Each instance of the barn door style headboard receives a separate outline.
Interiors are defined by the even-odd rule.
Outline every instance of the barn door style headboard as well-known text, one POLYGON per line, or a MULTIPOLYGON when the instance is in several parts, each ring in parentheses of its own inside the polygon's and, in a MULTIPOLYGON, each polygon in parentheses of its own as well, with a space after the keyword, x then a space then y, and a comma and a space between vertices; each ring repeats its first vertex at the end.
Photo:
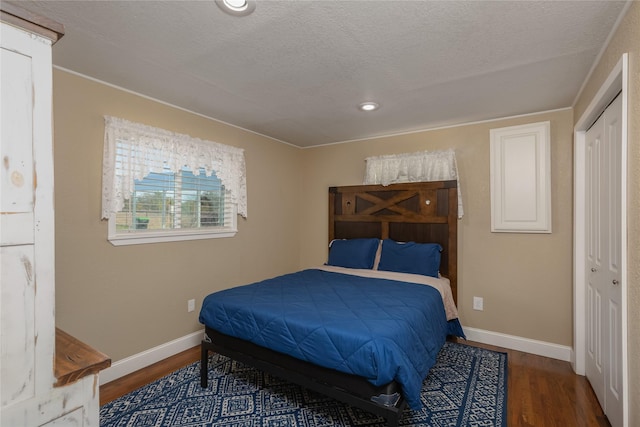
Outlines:
POLYGON ((458 216, 457 181, 445 181, 393 184, 388 186, 372 185, 329 187, 329 240, 355 238, 389 238, 399 242, 438 243, 443 247, 441 260, 440 273, 450 280, 454 299, 457 304, 457 226, 458 216))

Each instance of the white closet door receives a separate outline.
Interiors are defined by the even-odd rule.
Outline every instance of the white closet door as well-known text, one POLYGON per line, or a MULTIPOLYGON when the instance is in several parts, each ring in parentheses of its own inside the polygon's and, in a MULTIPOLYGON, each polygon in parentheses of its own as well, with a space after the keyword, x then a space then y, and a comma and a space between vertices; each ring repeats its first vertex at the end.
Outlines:
POLYGON ((622 292, 621 279, 622 275, 621 266, 622 241, 621 230, 621 209, 622 203, 621 184, 622 174, 621 170, 622 148, 622 99, 620 95, 609 107, 605 113, 605 136, 608 152, 607 156, 609 169, 604 179, 607 186, 606 190, 609 198, 607 230, 603 234, 608 239, 608 263, 605 267, 606 302, 607 328, 605 335, 607 340, 602 344, 607 347, 608 363, 605 367, 605 411, 613 427, 622 426, 623 412, 622 385, 622 292))
POLYGON ((607 253, 606 242, 602 238, 602 225, 607 222, 603 217, 607 212, 606 207, 607 203, 600 180, 604 166, 604 116, 601 116, 586 134, 586 185, 587 205, 586 212, 587 234, 587 282, 586 303, 587 333, 586 374, 602 407, 604 408, 604 370, 603 366, 606 362, 602 343, 605 317, 603 304, 605 290, 603 274, 604 270, 603 266, 607 262, 603 259, 607 253))
POLYGON ((622 376, 621 273, 621 175, 621 124, 622 100, 619 96, 587 132, 586 141, 587 245, 587 338, 586 375, 613 427, 622 426, 622 376))

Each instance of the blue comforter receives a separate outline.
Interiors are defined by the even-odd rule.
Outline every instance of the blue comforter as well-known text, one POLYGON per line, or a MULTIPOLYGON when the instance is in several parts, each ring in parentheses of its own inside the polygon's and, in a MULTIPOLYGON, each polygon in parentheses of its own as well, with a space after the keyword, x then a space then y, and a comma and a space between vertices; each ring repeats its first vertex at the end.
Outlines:
POLYGON ((445 340, 450 326, 447 321, 440 293, 430 286, 382 279, 374 279, 313 269, 310 269, 214 293, 205 298, 200 314, 200 322, 222 333, 247 340, 256 344, 318 365, 367 378, 373 385, 380 386, 395 380, 402 385, 404 398, 412 409, 421 408, 420 394, 421 385, 445 340))

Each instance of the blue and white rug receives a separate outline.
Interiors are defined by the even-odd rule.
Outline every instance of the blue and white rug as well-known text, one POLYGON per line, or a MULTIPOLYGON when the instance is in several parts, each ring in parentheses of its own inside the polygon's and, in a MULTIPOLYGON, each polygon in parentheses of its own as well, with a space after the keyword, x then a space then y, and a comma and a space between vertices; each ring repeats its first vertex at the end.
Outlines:
MULTIPOLYGON (((194 363, 167 376, 102 406, 100 410, 100 427, 167 427, 171 426, 232 427, 384 427, 384 420, 361 410, 354 408, 219 355, 214 355, 210 364, 208 389, 200 388, 199 362, 194 363)), ((405 410, 400 426, 424 427, 439 426, 506 426, 507 372, 507 355, 471 346, 447 342, 439 354, 437 361, 423 384, 422 393, 423 409, 419 411, 405 410)))

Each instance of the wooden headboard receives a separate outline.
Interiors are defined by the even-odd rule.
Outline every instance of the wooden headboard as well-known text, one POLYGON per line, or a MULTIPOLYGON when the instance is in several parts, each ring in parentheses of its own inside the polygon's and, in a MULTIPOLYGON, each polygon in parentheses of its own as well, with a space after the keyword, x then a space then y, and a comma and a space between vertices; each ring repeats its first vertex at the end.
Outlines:
POLYGON ((442 275, 449 278, 454 299, 457 304, 457 181, 437 181, 431 182, 393 184, 388 186, 370 185, 329 187, 329 240, 353 238, 390 238, 397 241, 412 241, 420 243, 438 243, 443 247, 440 271, 442 275))

